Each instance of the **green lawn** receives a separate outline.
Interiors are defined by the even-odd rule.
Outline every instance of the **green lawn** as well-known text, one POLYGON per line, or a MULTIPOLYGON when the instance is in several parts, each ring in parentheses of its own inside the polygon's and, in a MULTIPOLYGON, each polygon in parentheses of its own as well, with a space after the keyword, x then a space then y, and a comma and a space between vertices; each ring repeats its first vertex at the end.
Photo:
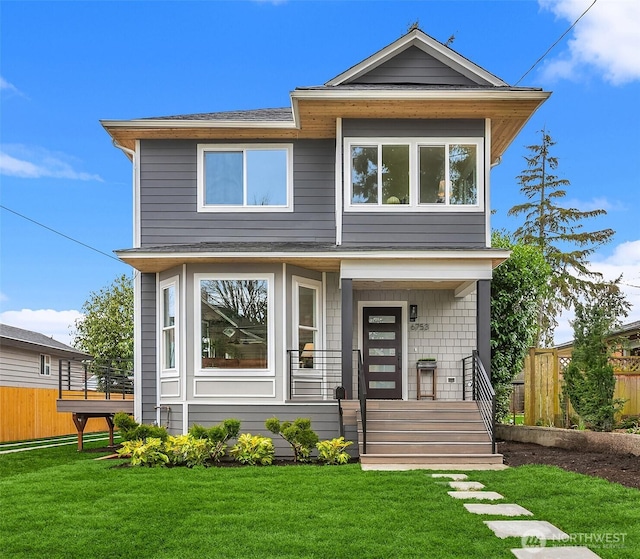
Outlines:
MULTIPOLYGON (((79 454, 69 446, 0 456, 0 555, 15 558, 306 558, 487 558, 514 557, 508 549, 521 546, 519 539, 499 540, 482 523, 489 518, 467 513, 461 502, 448 497, 446 483, 432 479, 429 472, 362 472, 358 465, 335 467, 322 466, 171 469, 113 468, 114 461, 94 461, 95 454, 79 454)), ((497 472, 470 472, 470 477, 534 512, 536 519, 547 520, 570 534, 626 533, 623 549, 593 549, 605 559, 640 556, 640 491, 550 467, 532 466, 497 472)))

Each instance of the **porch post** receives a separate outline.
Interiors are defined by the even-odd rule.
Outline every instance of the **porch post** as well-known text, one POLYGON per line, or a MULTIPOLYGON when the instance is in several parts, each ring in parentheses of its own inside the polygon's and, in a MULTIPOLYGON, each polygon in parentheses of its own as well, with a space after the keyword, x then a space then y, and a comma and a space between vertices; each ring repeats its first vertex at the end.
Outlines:
POLYGON ((491 280, 479 280, 477 283, 477 311, 476 315, 477 327, 477 351, 488 375, 491 379, 491 348, 490 344, 491 336, 491 280))
POLYGON ((353 388, 353 313, 353 294, 352 279, 343 279, 341 281, 341 313, 342 359, 342 385, 346 388, 347 399, 353 399, 357 396, 352 394, 353 388))

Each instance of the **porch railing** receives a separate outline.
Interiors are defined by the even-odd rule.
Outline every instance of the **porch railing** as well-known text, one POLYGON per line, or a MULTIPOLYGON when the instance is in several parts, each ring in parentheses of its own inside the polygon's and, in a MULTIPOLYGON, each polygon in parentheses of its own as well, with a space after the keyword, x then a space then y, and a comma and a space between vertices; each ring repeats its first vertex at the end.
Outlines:
POLYGON ((133 360, 116 359, 106 363, 102 363, 95 361, 84 361, 80 362, 60 359, 58 368, 59 380, 59 399, 79 400, 130 399, 133 394, 133 360))
POLYGON ((485 427, 491 438, 492 446, 492 453, 496 452, 495 431, 495 422, 496 402, 495 393, 488 375, 479 356, 477 351, 473 351, 472 355, 462 360, 463 394, 463 399, 471 399, 476 401, 485 427))
POLYGON ((358 359, 357 372, 358 370, 358 396, 359 400, 362 430, 362 453, 367 454, 367 411, 366 406, 367 388, 362 357, 361 353, 359 350, 357 355, 358 359))

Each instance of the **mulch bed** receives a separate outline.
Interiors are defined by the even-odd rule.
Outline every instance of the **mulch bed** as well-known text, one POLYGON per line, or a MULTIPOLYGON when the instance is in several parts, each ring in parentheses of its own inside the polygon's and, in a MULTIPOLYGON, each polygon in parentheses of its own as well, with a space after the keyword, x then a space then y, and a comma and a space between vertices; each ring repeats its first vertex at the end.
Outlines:
POLYGON ((505 464, 512 466, 519 466, 529 464, 536 464, 557 466, 565 470, 602 478, 629 487, 640 489, 640 457, 629 454, 624 455, 583 452, 553 447, 547 447, 530 443, 524 443, 508 441, 499 441, 497 451, 503 455, 505 464))

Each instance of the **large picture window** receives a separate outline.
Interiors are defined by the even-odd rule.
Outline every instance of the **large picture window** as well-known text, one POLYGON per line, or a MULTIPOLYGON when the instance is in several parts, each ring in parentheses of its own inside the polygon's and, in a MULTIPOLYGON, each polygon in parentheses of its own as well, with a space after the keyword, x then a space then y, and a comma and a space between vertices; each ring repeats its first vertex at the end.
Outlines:
POLYGON ((272 305, 271 278, 211 277, 198 276, 197 287, 199 291, 200 359, 200 369, 236 369, 266 371, 271 367, 272 305))
POLYGON ((292 171, 292 146, 288 144, 222 145, 212 144, 198 146, 198 211, 284 211, 291 209, 292 171))
POLYGON ((482 209, 482 194, 483 185, 481 167, 483 144, 481 139, 461 139, 441 140, 417 139, 389 140, 374 142, 356 139, 347 139, 345 145, 349 182, 346 203, 346 210, 392 210, 405 211, 445 209, 482 209))

